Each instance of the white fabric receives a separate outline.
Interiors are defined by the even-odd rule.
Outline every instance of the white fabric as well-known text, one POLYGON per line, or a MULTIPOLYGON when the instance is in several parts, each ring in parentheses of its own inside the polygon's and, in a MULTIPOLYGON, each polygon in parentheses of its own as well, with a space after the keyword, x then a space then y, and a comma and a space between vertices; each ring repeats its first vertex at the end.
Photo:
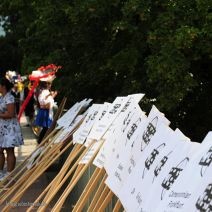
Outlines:
POLYGON ((38 100, 41 107, 43 106, 41 105, 45 105, 49 103, 50 103, 49 116, 50 119, 53 119, 53 106, 55 105, 54 98, 53 98, 51 94, 50 96, 50 91, 47 89, 43 89, 45 90, 42 90, 38 97, 38 100))
POLYGON ((50 103, 50 107, 53 107, 54 103, 54 100, 52 96, 50 95, 50 91, 47 89, 43 89, 45 90, 42 90, 38 98, 38 100, 41 106, 44 105, 48 104, 49 103, 50 103))

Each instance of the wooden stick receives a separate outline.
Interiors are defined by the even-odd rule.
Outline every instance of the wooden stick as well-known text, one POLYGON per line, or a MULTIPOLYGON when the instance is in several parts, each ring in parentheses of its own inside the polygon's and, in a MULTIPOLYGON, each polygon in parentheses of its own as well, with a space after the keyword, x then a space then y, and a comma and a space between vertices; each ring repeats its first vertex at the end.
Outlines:
POLYGON ((93 210, 94 211, 98 211, 98 210, 101 205, 101 204, 104 200, 108 194, 110 190, 106 185, 105 185, 104 189, 99 198, 93 210))
POLYGON ((52 137, 53 137, 54 134, 60 130, 55 128, 54 130, 53 130, 47 135, 46 136, 38 146, 38 147, 42 146, 46 143, 47 143, 48 140, 52 137))
MULTIPOLYGON (((45 189, 34 202, 34 204, 35 206, 35 203, 39 203, 39 202, 44 195, 47 195, 48 197, 49 192, 52 193, 52 190, 50 189, 55 189, 55 184, 56 186, 59 182, 64 176, 67 171, 67 170, 72 162, 76 157, 82 150, 84 148, 83 146, 75 145, 74 149, 72 151, 67 158, 65 163, 58 174, 57 175, 45 189)), ((34 206, 32 205, 27 211, 28 212, 32 210, 34 206)), ((45 204, 47 204, 45 200, 44 199, 45 204)))
POLYGON ((81 153, 84 148, 84 146, 80 146, 82 147, 73 151, 75 152, 71 152, 71 153, 67 159, 65 164, 63 166, 60 171, 54 179, 54 180, 51 187, 48 192, 46 196, 50 195, 51 194, 55 191, 55 189, 58 185, 58 183, 59 185, 66 174, 68 170, 68 169, 71 165, 71 164, 76 157, 81 153))
POLYGON ((98 209, 100 211, 104 211, 107 206, 109 203, 110 202, 111 202, 113 195, 114 195, 112 191, 110 190, 106 197, 103 201, 98 209))
POLYGON ((67 197, 74 187, 84 173, 87 169, 91 163, 94 159, 96 155, 101 147, 103 143, 104 142, 102 142, 99 147, 98 147, 96 151, 92 156, 89 162, 85 165, 84 166, 78 175, 67 187, 62 195, 56 203, 54 207, 53 206, 53 211, 59 211, 64 203, 67 197))
POLYGON ((11 174, 6 177, 8 178, 6 178, 1 182, 0 183, 0 187, 2 187, 2 189, 6 189, 9 188, 12 183, 14 183, 14 182, 21 174, 24 171, 26 163, 29 158, 28 156, 27 159, 24 160, 22 164, 18 164, 20 165, 14 170, 13 170, 11 174), (21 170, 18 170, 19 169, 21 170))
MULTIPOLYGON (((15 182, 13 181, 17 179, 16 178, 21 174, 21 172, 17 172, 20 174, 16 174, 14 173, 17 173, 16 172, 20 167, 25 165, 27 161, 31 156, 34 153, 30 153, 32 154, 30 155, 21 163, 14 169, 10 175, 9 174, 7 178, 6 177, 4 181, 0 182, 0 186, 4 185, 4 184, 6 181, 7 183, 4 187, 4 189, 8 187, 12 182, 15 182), (8 179, 10 179, 8 183, 7 180, 8 181, 8 179), (11 177, 14 176, 14 175, 15 174, 15 176, 16 177, 11 177)), ((57 119, 61 116, 63 110, 67 99, 65 96, 61 102, 60 106, 58 108, 57 112, 54 117, 54 121, 53 119, 54 124, 52 124, 51 129, 52 130, 48 130, 45 136, 46 137, 45 140, 46 142, 57 130, 53 128, 55 128, 57 119)), ((43 145, 44 144, 40 144, 37 148, 43 145)), ((23 168, 20 170, 23 171, 23 168)))
POLYGON ((119 212, 122 207, 121 201, 118 199, 113 209, 113 212, 119 212))
POLYGON ((103 173, 103 169, 96 168, 90 179, 88 183, 84 189, 83 192, 75 205, 72 211, 75 212, 77 212, 82 211, 82 210, 90 195, 93 191, 98 183, 100 178, 101 178, 103 173))
POLYGON ((67 197, 74 187, 79 180, 80 178, 88 167, 90 165, 85 165, 81 170, 76 178, 72 181, 65 190, 61 197, 60 198, 57 202, 53 209, 53 211, 59 211, 64 203, 67 197))
MULTIPOLYGON (((3 190, 7 190, 7 188, 17 180, 17 179, 25 170, 27 163, 27 162, 35 151, 40 147, 45 145, 43 144, 39 144, 39 145, 25 160, 14 169, 10 175, 8 175, 8 177, 3 180, 5 181, 0 182, 0 186, 3 186, 3 190)), ((50 134, 48 136, 46 139, 47 140, 56 132, 58 131, 56 130, 54 131, 50 134)), ((35 160, 37 161, 39 160, 42 155, 42 154, 35 160)), ((51 145, 52 142, 51 141, 49 145, 51 145)), ((45 151, 46 150, 42 151, 45 152, 45 151)), ((35 164, 35 161, 34 162, 35 164)))
MULTIPOLYGON (((59 131, 48 144, 45 145, 45 147, 41 153, 36 159, 34 162, 34 164, 41 163, 41 161, 44 161, 50 157, 51 157, 52 154, 54 154, 54 152, 58 151, 61 147, 62 143, 67 143, 65 142, 69 141, 72 135, 71 134, 66 138, 62 141, 61 141, 60 145, 59 143, 55 144, 54 142, 57 137, 60 136, 57 134, 60 134, 60 131, 59 131), (52 144, 55 147, 53 148, 52 149, 52 144)), ((73 141, 70 142, 73 143, 73 141)))
MULTIPOLYGON (((38 171, 36 175, 35 176, 35 177, 31 175, 30 174, 31 179, 30 180, 26 180, 26 182, 25 182, 21 185, 20 189, 17 190, 15 194, 11 199, 11 202, 18 202, 24 193, 32 183, 32 181, 34 181, 43 173, 40 171, 38 171)), ((3 209, 8 210, 6 209, 11 208, 11 206, 7 207, 7 206, 3 209)), ((48 164, 51 164, 51 160, 50 163, 48 164)), ((48 169, 48 166, 47 167, 48 169)))
MULTIPOLYGON (((35 166, 30 169, 32 170, 26 170, 26 171, 20 179, 6 192, 2 195, 1 196, 0 204, 3 202, 1 201, 5 201, 7 197, 8 198, 12 193, 18 192, 17 191, 23 183, 25 183, 29 180, 31 179, 30 175, 33 174, 34 177, 34 174, 33 173, 37 173, 38 170, 36 170, 39 166, 41 167, 43 163, 43 161, 44 161, 46 160, 41 160, 40 163, 36 164, 35 166)), ((49 151, 47 156, 48 156, 47 158, 51 157, 52 153, 53 152, 49 151)), ((59 145, 59 147, 58 150, 60 147, 59 145)))
POLYGON ((58 185, 55 185, 55 189, 51 192, 53 193, 48 193, 43 201, 45 202, 45 205, 44 206, 40 206, 38 210, 41 211, 45 211, 46 208, 50 202, 62 186, 67 180, 76 168, 79 162, 86 153, 87 152, 87 148, 86 150, 84 150, 82 154, 77 160, 75 163, 68 172, 62 180, 58 185))
MULTIPOLYGON (((41 169, 39 166, 40 170, 39 169, 37 173, 36 172, 33 172, 37 174, 35 174, 31 175, 29 179, 30 180, 28 180, 20 187, 18 191, 13 197, 12 199, 11 197, 11 202, 18 202, 23 194, 34 181, 37 180, 46 169, 62 154, 63 154, 63 152, 73 143, 69 143, 60 153, 59 151, 59 154, 55 157, 50 158, 49 161, 46 162, 45 167, 44 165, 41 169)), ((7 206, 3 208, 3 210, 7 210, 11 208, 12 207, 11 205, 7 205, 7 206)))
MULTIPOLYGON (((35 178, 38 173, 39 175, 40 169, 42 169, 44 163, 41 163, 39 164, 31 169, 32 170, 28 170, 25 175, 21 178, 20 179, 12 188, 8 190, 7 195, 6 193, 2 199, 1 197, 1 202, 6 200, 6 198, 7 198, 12 194, 14 194, 14 196, 21 194, 25 188, 26 184, 32 181, 33 183, 34 176, 35 178), (34 174, 35 173, 37 174, 34 174)), ((47 163, 51 163, 51 161, 55 158, 51 157, 53 158, 49 158, 49 162, 48 160, 47 163)))
POLYGON ((75 163, 63 179, 57 186, 53 192, 48 194, 43 201, 45 202, 45 205, 41 207, 40 205, 39 210, 40 211, 45 211, 46 208, 51 201, 62 186, 70 176, 76 168, 77 167, 77 163, 75 163))
MULTIPOLYGON (((65 173, 63 169, 66 166, 63 166, 63 167, 59 173, 53 181, 52 183, 51 181, 51 185, 49 185, 35 201, 36 202, 37 202, 45 195, 46 195, 45 198, 45 203, 46 207, 42 206, 39 207, 40 209, 41 207, 45 209, 47 207, 48 203, 49 200, 50 203, 51 199, 52 198, 53 198, 56 193, 56 192, 58 188, 54 188, 59 182, 63 178, 64 174, 65 173), (48 201, 47 202, 47 198, 49 198, 48 201)), ((75 144, 78 146, 80 146, 80 149, 77 153, 77 150, 75 150, 73 151, 73 149, 70 155, 70 157, 72 157, 71 154, 75 153, 74 152, 75 151, 76 156, 80 152, 85 148, 81 145, 75 144)), ((71 171, 75 170, 74 169, 74 167, 77 168, 75 167, 77 166, 73 166, 71 171)), ((67 159, 68 163, 71 163, 69 159, 67 159)), ((66 181, 62 181, 62 185, 64 182, 66 181)), ((75 156, 72 158, 73 160, 75 157, 75 156)), ((30 210, 32 209, 30 206, 30 210)), ((71 174, 71 173, 70 171, 70 176, 71 174)), ((68 177, 67 175, 67 177, 66 180, 68 177)))
POLYGON ((104 183, 107 177, 107 175, 105 174, 101 182, 100 181, 100 185, 97 190, 91 202, 87 211, 89 212, 93 212, 95 210, 93 210, 96 204, 96 203, 98 200, 101 194, 105 187, 105 184, 104 183))
POLYGON ((3 184, 5 189, 6 188, 10 186, 9 185, 13 183, 17 178, 17 177, 21 175, 25 168, 26 168, 27 162, 34 152, 41 146, 44 146, 40 144, 22 163, 12 171, 12 172, 7 178, 6 177, 4 181, 0 182, 1 187, 3 184), (22 166, 21 170, 18 171, 18 168, 19 170, 21 166, 22 166), (9 182, 7 182, 8 180, 9 178, 9 182))
POLYGON ((32 170, 27 170, 24 174, 13 186, 0 196, 1 197, 0 201, 0 205, 3 204, 3 203, 9 196, 17 191, 20 186, 21 188, 21 186, 30 176, 33 172, 34 169, 30 169, 32 170))
POLYGON ((73 149, 70 153, 61 169, 57 175, 54 179, 54 183, 53 183, 51 188, 49 192, 50 192, 51 194, 52 190, 54 190, 56 185, 60 183, 64 176, 67 172, 69 168, 71 165, 71 164, 82 151, 85 147, 82 145, 77 145, 79 144, 75 145, 73 149))

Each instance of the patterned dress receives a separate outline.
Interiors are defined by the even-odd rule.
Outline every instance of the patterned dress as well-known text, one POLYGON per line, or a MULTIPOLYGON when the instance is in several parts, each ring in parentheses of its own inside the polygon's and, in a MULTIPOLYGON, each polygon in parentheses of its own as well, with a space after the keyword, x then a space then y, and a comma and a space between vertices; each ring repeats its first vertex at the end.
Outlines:
MULTIPOLYGON (((3 148, 16 147, 24 144, 23 140, 23 136, 22 136, 20 124, 18 122, 17 118, 5 119, 0 118, 0 147, 3 148)), ((7 109, 7 104, 15 103, 15 100, 13 95, 9 92, 4 96, 0 96, 0 113, 4 113, 7 109)))

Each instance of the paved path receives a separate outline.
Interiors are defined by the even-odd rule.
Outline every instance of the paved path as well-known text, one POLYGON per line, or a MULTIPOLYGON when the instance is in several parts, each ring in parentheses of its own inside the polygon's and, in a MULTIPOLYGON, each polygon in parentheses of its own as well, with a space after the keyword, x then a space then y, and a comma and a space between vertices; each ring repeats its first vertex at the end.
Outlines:
POLYGON ((22 116, 20 121, 22 130, 22 132, 24 139, 24 145, 21 146, 17 148, 15 148, 16 160, 17 158, 17 164, 21 162, 35 150, 37 146, 37 143, 36 138, 32 131, 31 127, 27 126, 26 116, 22 116))

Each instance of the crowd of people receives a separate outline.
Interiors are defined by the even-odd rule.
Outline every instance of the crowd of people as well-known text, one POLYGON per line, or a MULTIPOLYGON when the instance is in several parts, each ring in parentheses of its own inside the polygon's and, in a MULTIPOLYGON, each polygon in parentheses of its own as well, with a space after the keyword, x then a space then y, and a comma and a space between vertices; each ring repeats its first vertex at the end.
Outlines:
MULTIPOLYGON (((28 80, 25 84, 23 83, 12 82, 6 77, 1 77, 0 80, 0 182, 11 173, 15 168, 16 160, 14 148, 23 145, 24 143, 23 137, 21 129, 20 124, 17 118, 21 107, 24 101, 27 97, 32 87, 32 82, 28 80), (5 169, 5 163, 6 165, 6 172, 5 169)), ((43 139, 53 120, 53 110, 56 104, 54 99, 57 95, 57 91, 52 91, 51 88, 52 82, 54 78, 50 76, 39 81, 39 85, 34 92, 26 106, 24 110, 25 115, 27 119, 28 126, 33 125, 38 126, 42 129, 38 137, 37 142, 39 145, 43 139), (35 121, 34 118, 35 113, 36 114, 35 121)))

